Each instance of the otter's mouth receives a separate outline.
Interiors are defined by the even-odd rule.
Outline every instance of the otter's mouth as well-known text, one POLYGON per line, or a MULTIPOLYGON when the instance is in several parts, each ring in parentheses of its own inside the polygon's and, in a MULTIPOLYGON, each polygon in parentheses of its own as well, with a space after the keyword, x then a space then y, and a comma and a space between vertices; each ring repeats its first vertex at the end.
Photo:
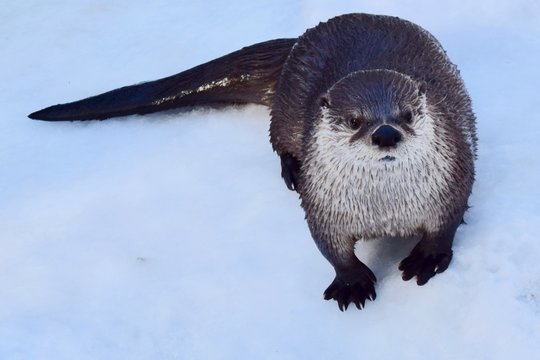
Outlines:
POLYGON ((378 160, 381 161, 393 161, 397 159, 395 157, 390 155, 386 155, 386 156, 378 160))

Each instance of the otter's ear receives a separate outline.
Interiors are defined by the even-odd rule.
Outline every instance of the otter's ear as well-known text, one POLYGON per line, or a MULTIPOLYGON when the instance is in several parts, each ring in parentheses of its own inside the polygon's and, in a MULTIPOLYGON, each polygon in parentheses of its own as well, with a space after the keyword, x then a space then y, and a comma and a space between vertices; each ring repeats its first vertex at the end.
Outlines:
POLYGON ((424 81, 420 81, 418 84, 418 95, 421 96, 425 95, 427 90, 427 83, 424 81))
POLYGON ((319 104, 321 107, 328 108, 332 105, 331 104, 330 98, 328 94, 324 94, 320 96, 319 100, 319 104))

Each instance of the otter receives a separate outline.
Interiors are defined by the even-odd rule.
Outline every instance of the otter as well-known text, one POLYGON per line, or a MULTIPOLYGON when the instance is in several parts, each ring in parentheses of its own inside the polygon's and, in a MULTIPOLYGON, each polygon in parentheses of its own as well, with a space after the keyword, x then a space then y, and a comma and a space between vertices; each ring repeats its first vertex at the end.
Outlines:
POLYGON ((366 14, 347 14, 333 18, 310 29, 298 38, 273 40, 253 45, 167 78, 125 87, 72 103, 57 105, 29 114, 30 118, 50 121, 104 119, 109 117, 149 113, 173 108, 255 103, 271 107, 270 141, 281 160, 282 176, 288 188, 298 193, 313 238, 320 251, 335 269, 336 277, 324 293, 324 298, 336 300, 340 310, 345 311, 351 303, 362 310, 367 300, 374 300, 376 278, 372 271, 355 256, 355 241, 387 237, 418 237, 419 241, 399 266, 404 280, 416 279, 418 285, 423 285, 436 274, 446 270, 452 258, 453 239, 467 209, 474 178, 477 139, 471 101, 458 71, 438 41, 423 28, 401 18, 366 14))

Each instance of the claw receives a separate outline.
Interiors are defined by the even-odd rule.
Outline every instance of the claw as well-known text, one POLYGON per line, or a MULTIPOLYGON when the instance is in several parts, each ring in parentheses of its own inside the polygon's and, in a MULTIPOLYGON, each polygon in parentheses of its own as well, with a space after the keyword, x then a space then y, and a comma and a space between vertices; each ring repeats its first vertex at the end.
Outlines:
POLYGON ((360 302, 362 308, 366 307, 365 306, 365 299, 361 299, 360 302))

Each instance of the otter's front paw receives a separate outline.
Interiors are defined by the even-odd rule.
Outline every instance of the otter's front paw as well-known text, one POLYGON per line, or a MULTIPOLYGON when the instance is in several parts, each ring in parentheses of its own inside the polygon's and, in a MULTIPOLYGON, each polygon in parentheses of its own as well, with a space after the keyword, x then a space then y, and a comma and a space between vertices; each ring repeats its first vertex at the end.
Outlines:
POLYGON ((285 154, 281 156, 281 164, 282 170, 281 174, 288 188, 293 191, 297 191, 298 187, 300 168, 300 162, 293 156, 289 154, 285 154))
POLYGON ((375 278, 370 270, 371 275, 361 273, 355 278, 348 276, 341 276, 338 274, 330 286, 325 290, 324 295, 325 300, 335 299, 338 303, 339 309, 342 311, 347 310, 350 303, 354 303, 358 309, 362 309, 365 305, 365 301, 368 299, 373 301, 376 297, 376 293, 374 288, 375 278))
POLYGON ((407 281, 416 276, 418 285, 423 285, 428 282, 428 280, 436 274, 441 273, 447 269, 452 258, 452 250, 449 250, 437 253, 433 253, 423 250, 419 243, 412 251, 410 255, 400 262, 399 269, 403 271, 402 278, 407 281))

